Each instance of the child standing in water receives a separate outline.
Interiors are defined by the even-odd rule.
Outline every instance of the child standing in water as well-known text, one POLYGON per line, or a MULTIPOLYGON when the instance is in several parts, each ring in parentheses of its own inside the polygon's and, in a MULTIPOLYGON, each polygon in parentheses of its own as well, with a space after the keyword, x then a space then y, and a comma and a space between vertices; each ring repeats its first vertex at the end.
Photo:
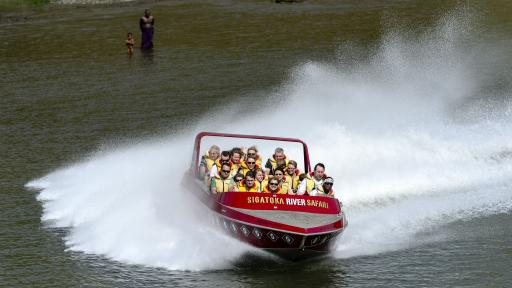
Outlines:
POLYGON ((134 50, 133 49, 135 43, 134 40, 133 35, 130 31, 128 34, 127 32, 127 38, 125 42, 128 50, 127 51, 128 55, 132 55, 134 50))

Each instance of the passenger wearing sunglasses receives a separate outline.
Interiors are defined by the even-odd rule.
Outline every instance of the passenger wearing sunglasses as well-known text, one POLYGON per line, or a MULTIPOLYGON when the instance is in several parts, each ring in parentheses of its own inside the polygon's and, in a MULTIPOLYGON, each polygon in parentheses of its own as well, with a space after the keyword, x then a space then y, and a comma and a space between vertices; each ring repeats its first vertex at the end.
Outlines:
POLYGON ((240 173, 237 173, 234 177, 234 181, 236 185, 237 184, 238 185, 243 179, 244 181, 244 175, 240 173))
POLYGON ((281 189, 280 184, 281 184, 279 179, 275 177, 269 177, 269 180, 267 186, 264 187, 263 192, 263 193, 280 194, 286 194, 286 192, 281 189))
POLYGON ((262 161, 260 155, 258 154, 258 150, 256 146, 252 146, 247 149, 246 158, 246 162, 249 157, 250 157, 254 158, 256 162, 256 166, 257 164, 260 168, 262 165, 262 161))
POLYGON ((215 175, 211 180, 210 185, 210 189, 211 193, 215 194, 219 193, 236 191, 235 190, 235 183, 233 179, 233 177, 231 177, 231 166, 226 163, 225 163, 221 165, 220 173, 215 174, 215 175))
MULTIPOLYGON (((210 174, 210 178, 213 178, 220 170, 221 165, 223 164, 227 164, 231 167, 232 167, 231 158, 231 152, 229 151, 222 151, 219 158, 215 161, 215 165, 213 166, 212 167, 209 174, 210 174)), ((233 175, 237 172, 235 171, 237 170, 233 171, 235 169, 231 169, 232 171, 231 175, 232 174, 233 175)))
POLYGON ((246 175, 247 172, 251 171, 256 174, 256 170, 260 168, 260 167, 257 163, 255 158, 251 157, 248 157, 247 160, 243 161, 239 170, 242 174, 246 175))
POLYGON ((310 195, 313 196, 333 197, 334 197, 334 190, 332 189, 333 185, 333 181, 334 182, 332 177, 328 177, 323 181, 322 188, 323 189, 315 189, 311 191, 310 195))
POLYGON ((280 183, 280 187, 284 194, 285 193, 290 194, 294 194, 290 187, 288 182, 286 181, 286 177, 284 173, 284 170, 280 167, 279 167, 274 170, 274 178, 279 180, 280 183))
POLYGON ((255 174, 251 171, 249 171, 245 176, 244 181, 243 179, 237 187, 239 192, 259 192, 259 188, 257 183, 255 180, 255 174))

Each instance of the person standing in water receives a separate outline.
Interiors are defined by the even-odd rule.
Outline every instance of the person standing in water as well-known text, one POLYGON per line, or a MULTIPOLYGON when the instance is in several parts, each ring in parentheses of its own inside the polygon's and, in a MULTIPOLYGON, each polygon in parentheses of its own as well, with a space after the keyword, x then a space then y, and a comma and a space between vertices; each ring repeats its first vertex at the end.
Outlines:
POLYGON ((130 32, 128 33, 127 34, 127 38, 125 42, 125 43, 127 47, 127 52, 130 57, 132 55, 134 50, 133 49, 135 42, 133 36, 134 35, 130 32))
POLYGON ((154 18, 151 14, 151 12, 147 9, 146 9, 143 16, 140 19, 139 24, 142 35, 141 40, 141 49, 144 50, 149 50, 153 48, 154 23, 154 18))

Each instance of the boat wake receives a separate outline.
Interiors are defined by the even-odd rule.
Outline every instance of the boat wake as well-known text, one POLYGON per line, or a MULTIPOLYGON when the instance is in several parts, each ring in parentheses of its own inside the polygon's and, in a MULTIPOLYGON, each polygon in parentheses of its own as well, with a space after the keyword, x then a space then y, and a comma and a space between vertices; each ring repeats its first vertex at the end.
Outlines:
POLYGON ((66 243, 71 250, 100 254, 122 262, 177 269, 223 269, 243 253, 254 250, 228 237, 208 223, 206 211, 201 209, 180 185, 182 175, 189 157, 190 141, 185 142, 175 139, 142 144, 106 152, 99 152, 86 160, 61 169, 27 184, 29 188, 41 189, 38 199, 43 203, 44 212, 42 218, 50 227, 71 227, 66 243), (230 249, 218 249, 229 244, 230 249))
MULTIPOLYGON (((226 119, 236 118, 236 108, 204 117, 190 132, 126 147, 115 147, 103 149, 80 162, 65 167, 28 183, 27 187, 41 190, 38 198, 43 204, 43 220, 51 227, 70 227, 66 242, 69 249, 104 255, 117 261, 184 270, 219 269, 231 267, 241 255, 253 249, 226 236, 209 225, 208 218, 180 185, 182 175, 189 162, 193 136, 198 129, 302 138, 309 145, 312 162, 320 161, 326 164, 328 174, 334 177, 336 194, 342 199, 350 225, 337 244, 336 257, 352 257, 402 249, 431 241, 443 241, 422 236, 422 232, 434 231, 447 224, 502 213, 510 213, 512 209, 512 127, 509 122, 512 105, 508 102, 509 92, 486 89, 494 85, 477 72, 485 70, 491 75, 493 64, 499 61, 499 53, 484 53, 485 47, 468 44, 466 31, 457 27, 467 27, 448 17, 441 27, 420 39, 409 39, 390 34, 369 60, 352 63, 341 56, 339 63, 306 63, 295 70, 289 82, 278 93, 269 96, 274 102, 287 103, 287 112, 277 111, 263 115, 244 115, 244 119, 234 124, 226 119), (273 130, 253 123, 282 123, 273 130), (276 135, 282 131, 287 135, 276 135)), ((268 107, 268 112, 281 108, 268 107)))

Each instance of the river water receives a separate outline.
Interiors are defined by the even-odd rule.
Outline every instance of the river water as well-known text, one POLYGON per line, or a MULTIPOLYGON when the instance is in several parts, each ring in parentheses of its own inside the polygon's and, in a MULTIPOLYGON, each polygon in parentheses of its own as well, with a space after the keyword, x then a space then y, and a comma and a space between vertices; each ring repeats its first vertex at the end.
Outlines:
POLYGON ((97 1, 65 1, 37 8, 15 7, 0 11, 0 160, 0 286, 63 287, 81 286, 106 287, 154 286, 289 287, 506 287, 512 283, 512 143, 511 106, 512 44, 512 6, 509 1, 322 1, 278 5, 268 1, 137 1, 109 4, 90 4, 97 1), (308 142, 313 162, 323 161, 336 182, 335 189, 344 206, 350 224, 330 257, 306 263, 286 263, 230 239, 211 227, 180 186, 182 172, 188 167, 194 134, 203 130, 296 137, 308 142), (145 7, 150 7, 156 19, 155 48, 153 53, 127 55, 123 43, 129 30, 140 40, 137 21, 145 7))

